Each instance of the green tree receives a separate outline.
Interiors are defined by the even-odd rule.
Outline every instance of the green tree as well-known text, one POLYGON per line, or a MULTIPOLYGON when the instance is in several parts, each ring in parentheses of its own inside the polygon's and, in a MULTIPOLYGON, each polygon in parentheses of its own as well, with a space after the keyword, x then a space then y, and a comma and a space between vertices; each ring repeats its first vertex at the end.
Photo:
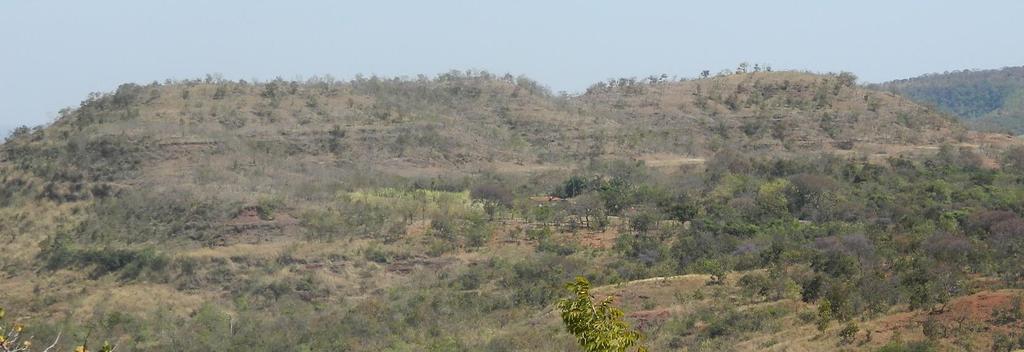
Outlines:
POLYGON ((823 332, 826 330, 833 319, 832 310, 832 306, 831 302, 825 299, 819 304, 818 311, 818 320, 817 318, 816 326, 819 332, 823 332))
POLYGON ((470 193, 470 197, 475 201, 483 205, 485 212, 492 221, 500 209, 513 207, 514 195, 500 184, 485 184, 479 185, 473 188, 470 193))
POLYGON ((759 188, 755 200, 761 212, 762 219, 768 221, 786 218, 789 214, 788 206, 789 202, 786 196, 787 189, 791 187, 790 182, 784 179, 777 179, 762 184, 759 188))
POLYGON ((637 351, 646 351, 645 347, 637 345, 642 336, 640 332, 629 327, 623 319, 624 313, 618 308, 612 305, 613 297, 608 297, 596 305, 590 294, 590 284, 584 277, 577 277, 574 282, 568 284, 567 289, 572 293, 572 297, 560 299, 557 305, 561 313, 562 319, 568 331, 575 336, 580 346, 587 352, 621 352, 635 346, 637 351))
POLYGON ((727 267, 721 260, 715 259, 703 259, 698 264, 698 268, 700 271, 711 275, 710 281, 707 283, 710 285, 720 285, 724 284, 728 271, 727 267))

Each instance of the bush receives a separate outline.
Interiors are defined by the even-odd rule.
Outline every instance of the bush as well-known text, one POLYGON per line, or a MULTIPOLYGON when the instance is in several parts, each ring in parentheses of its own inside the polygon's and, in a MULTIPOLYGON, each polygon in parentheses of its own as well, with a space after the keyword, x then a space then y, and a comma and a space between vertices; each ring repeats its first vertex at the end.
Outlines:
POLYGON ((279 197, 260 197, 255 208, 260 219, 268 221, 274 220, 274 213, 279 209, 284 207, 284 201, 279 197))
POLYGON ((588 191, 596 189, 599 185, 600 181, 596 179, 588 179, 582 176, 575 175, 564 181, 555 191, 551 193, 551 195, 562 198, 573 198, 582 194, 588 191))
POLYGON ((453 244, 462 245, 469 247, 480 247, 486 244, 491 237, 492 232, 490 225, 486 219, 478 215, 469 214, 464 218, 458 218, 440 215, 435 217, 431 220, 430 232, 433 236, 453 244))
POLYGON ((1010 149, 1004 154, 1003 159, 1004 166, 1008 168, 1017 172, 1024 172, 1024 147, 1020 146, 1015 146, 1010 149))
POLYGON ((840 344, 850 344, 854 342, 856 334, 859 330, 856 324, 852 322, 848 322, 839 332, 840 344))
POLYGON ((389 262, 391 259, 391 254, 386 251, 379 248, 375 246, 369 246, 364 251, 364 255, 365 259, 369 261, 383 264, 389 262))
POLYGON ((31 172, 45 179, 55 182, 106 181, 123 179, 134 175, 153 148, 153 141, 145 137, 130 137, 122 135, 101 135, 97 136, 77 136, 63 140, 63 144, 53 145, 20 140, 6 146, 6 155, 15 167, 31 172))
POLYGON ((393 240, 395 236, 404 235, 404 225, 399 231, 394 222, 389 223, 388 218, 393 215, 382 207, 373 205, 366 202, 339 202, 337 206, 324 209, 311 209, 300 214, 300 221, 306 231, 306 235, 308 239, 320 241, 333 241, 345 237, 365 238, 379 236, 383 236, 385 240, 393 240))
MULTIPOLYGON (((10 325, 4 324, 4 327, 0 328, 0 343, 3 351, 18 352, 45 351, 50 351, 60 343, 62 335, 58 332, 51 342, 47 341, 41 342, 37 345, 33 335, 26 336, 29 332, 25 325, 18 323, 14 323, 10 325)), ((112 352, 116 347, 105 341, 96 352, 112 352)), ((74 351, 87 351, 87 341, 80 344, 76 344, 74 351)), ((6 313, 4 308, 0 307, 0 321, 4 320, 6 313)), ((87 336, 84 340, 89 340, 87 336)))
POLYGON ((131 244, 147 242, 158 243, 179 239, 208 242, 215 240, 216 233, 213 223, 227 217, 230 209, 235 208, 232 204, 210 199, 195 197, 186 192, 137 190, 114 197, 100 200, 87 209, 89 216, 72 230, 72 237, 79 243, 98 243, 107 244, 118 243, 131 244))
POLYGON ((494 217, 499 208, 512 208, 514 197, 504 186, 497 184, 485 184, 474 187, 469 194, 471 198, 483 204, 485 211, 490 217, 494 217))
POLYGON ((725 264, 721 260, 713 259, 706 259, 699 262, 697 266, 702 273, 709 274, 711 277, 708 283, 710 285, 723 285, 728 271, 725 264))
POLYGON ((1022 321, 1024 321, 1024 296, 1015 296, 1007 307, 1003 308, 994 308, 992 312, 992 321, 996 324, 1004 325, 1022 321))
POLYGON ((818 313, 816 323, 816 327, 819 332, 823 332, 826 330, 833 319, 833 310, 831 302, 826 299, 819 301, 818 309, 818 313))
POLYGON ((727 337, 749 332, 754 332, 763 330, 779 319, 791 312, 778 307, 764 307, 740 311, 733 306, 708 308, 695 313, 694 319, 699 319, 707 322, 707 327, 699 332, 703 337, 713 338, 727 337))
POLYGON ((769 292, 771 284, 767 275, 755 272, 756 273, 749 273, 742 276, 738 281, 739 286, 742 288, 744 294, 748 297, 767 296, 769 292))
MULTIPOLYGON (((499 281, 500 286, 512 291, 512 301, 517 304, 540 307, 552 302, 564 288, 564 282, 573 277, 588 274, 584 271, 588 266, 578 260, 547 253, 540 253, 511 265, 511 275, 504 275, 499 281)), ((595 284, 600 283, 594 275, 586 275, 595 278, 595 284)))
POLYGON ((45 268, 49 270, 55 270, 69 268, 92 268, 92 277, 96 278, 113 273, 119 273, 120 280, 133 280, 144 276, 162 280, 166 279, 165 273, 171 261, 169 257, 151 248, 135 249, 107 248, 96 249, 92 248, 77 248, 65 232, 47 239, 40 244, 42 248, 38 256, 46 263, 45 268))
POLYGON ((927 338, 931 341, 936 341, 940 338, 945 336, 944 328, 938 320, 933 316, 929 315, 926 320, 922 322, 922 332, 926 338, 927 338))
POLYGON ((650 230, 656 226, 659 220, 657 216, 648 212, 642 212, 630 219, 630 229, 634 231, 642 234, 646 234, 650 230))
POLYGON ((1024 347, 1024 334, 1017 336, 999 333, 995 335, 991 349, 992 352, 1008 352, 1015 351, 1019 348, 1024 347))

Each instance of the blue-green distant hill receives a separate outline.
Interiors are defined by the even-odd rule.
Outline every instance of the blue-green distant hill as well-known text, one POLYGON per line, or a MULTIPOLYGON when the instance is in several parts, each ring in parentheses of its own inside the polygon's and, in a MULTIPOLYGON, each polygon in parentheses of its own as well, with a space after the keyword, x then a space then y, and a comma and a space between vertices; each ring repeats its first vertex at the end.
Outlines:
POLYGON ((933 105, 956 116, 973 128, 981 130, 1012 132, 1016 134, 1024 134, 1024 66, 989 70, 967 70, 925 75, 913 78, 893 81, 877 85, 882 89, 896 92, 920 103, 933 105))

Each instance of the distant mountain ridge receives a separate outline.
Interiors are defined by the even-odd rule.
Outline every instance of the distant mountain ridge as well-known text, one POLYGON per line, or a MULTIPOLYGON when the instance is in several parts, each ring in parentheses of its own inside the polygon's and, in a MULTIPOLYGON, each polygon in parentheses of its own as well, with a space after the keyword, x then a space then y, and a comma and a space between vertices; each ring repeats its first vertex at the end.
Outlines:
POLYGON ((1007 131, 1017 134, 1024 134, 1024 66, 985 70, 968 70, 931 74, 888 82, 875 86, 881 89, 898 93, 923 104, 931 105, 956 116, 975 129, 990 131, 1007 131))

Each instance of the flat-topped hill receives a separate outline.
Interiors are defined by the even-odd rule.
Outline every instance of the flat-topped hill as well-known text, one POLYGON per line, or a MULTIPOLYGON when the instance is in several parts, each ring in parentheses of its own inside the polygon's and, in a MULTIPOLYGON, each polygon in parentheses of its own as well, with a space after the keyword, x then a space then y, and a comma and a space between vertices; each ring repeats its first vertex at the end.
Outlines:
POLYGON ((551 312, 566 283, 579 274, 593 280, 598 295, 612 294, 653 350, 871 350, 929 338, 919 346, 990 348, 998 338, 1018 338, 1020 285, 1024 152, 1010 136, 969 132, 948 116, 894 94, 860 87, 852 75, 759 71, 680 81, 659 77, 602 81, 579 95, 554 95, 538 83, 522 77, 454 72, 433 78, 235 82, 211 79, 121 86, 115 93, 95 94, 48 126, 19 129, 0 148, 0 238, 5 238, 0 298, 10 317, 21 317, 43 341, 62 333, 111 340, 126 350, 224 351, 231 350, 415 350, 462 351, 573 350, 574 343, 551 312))

